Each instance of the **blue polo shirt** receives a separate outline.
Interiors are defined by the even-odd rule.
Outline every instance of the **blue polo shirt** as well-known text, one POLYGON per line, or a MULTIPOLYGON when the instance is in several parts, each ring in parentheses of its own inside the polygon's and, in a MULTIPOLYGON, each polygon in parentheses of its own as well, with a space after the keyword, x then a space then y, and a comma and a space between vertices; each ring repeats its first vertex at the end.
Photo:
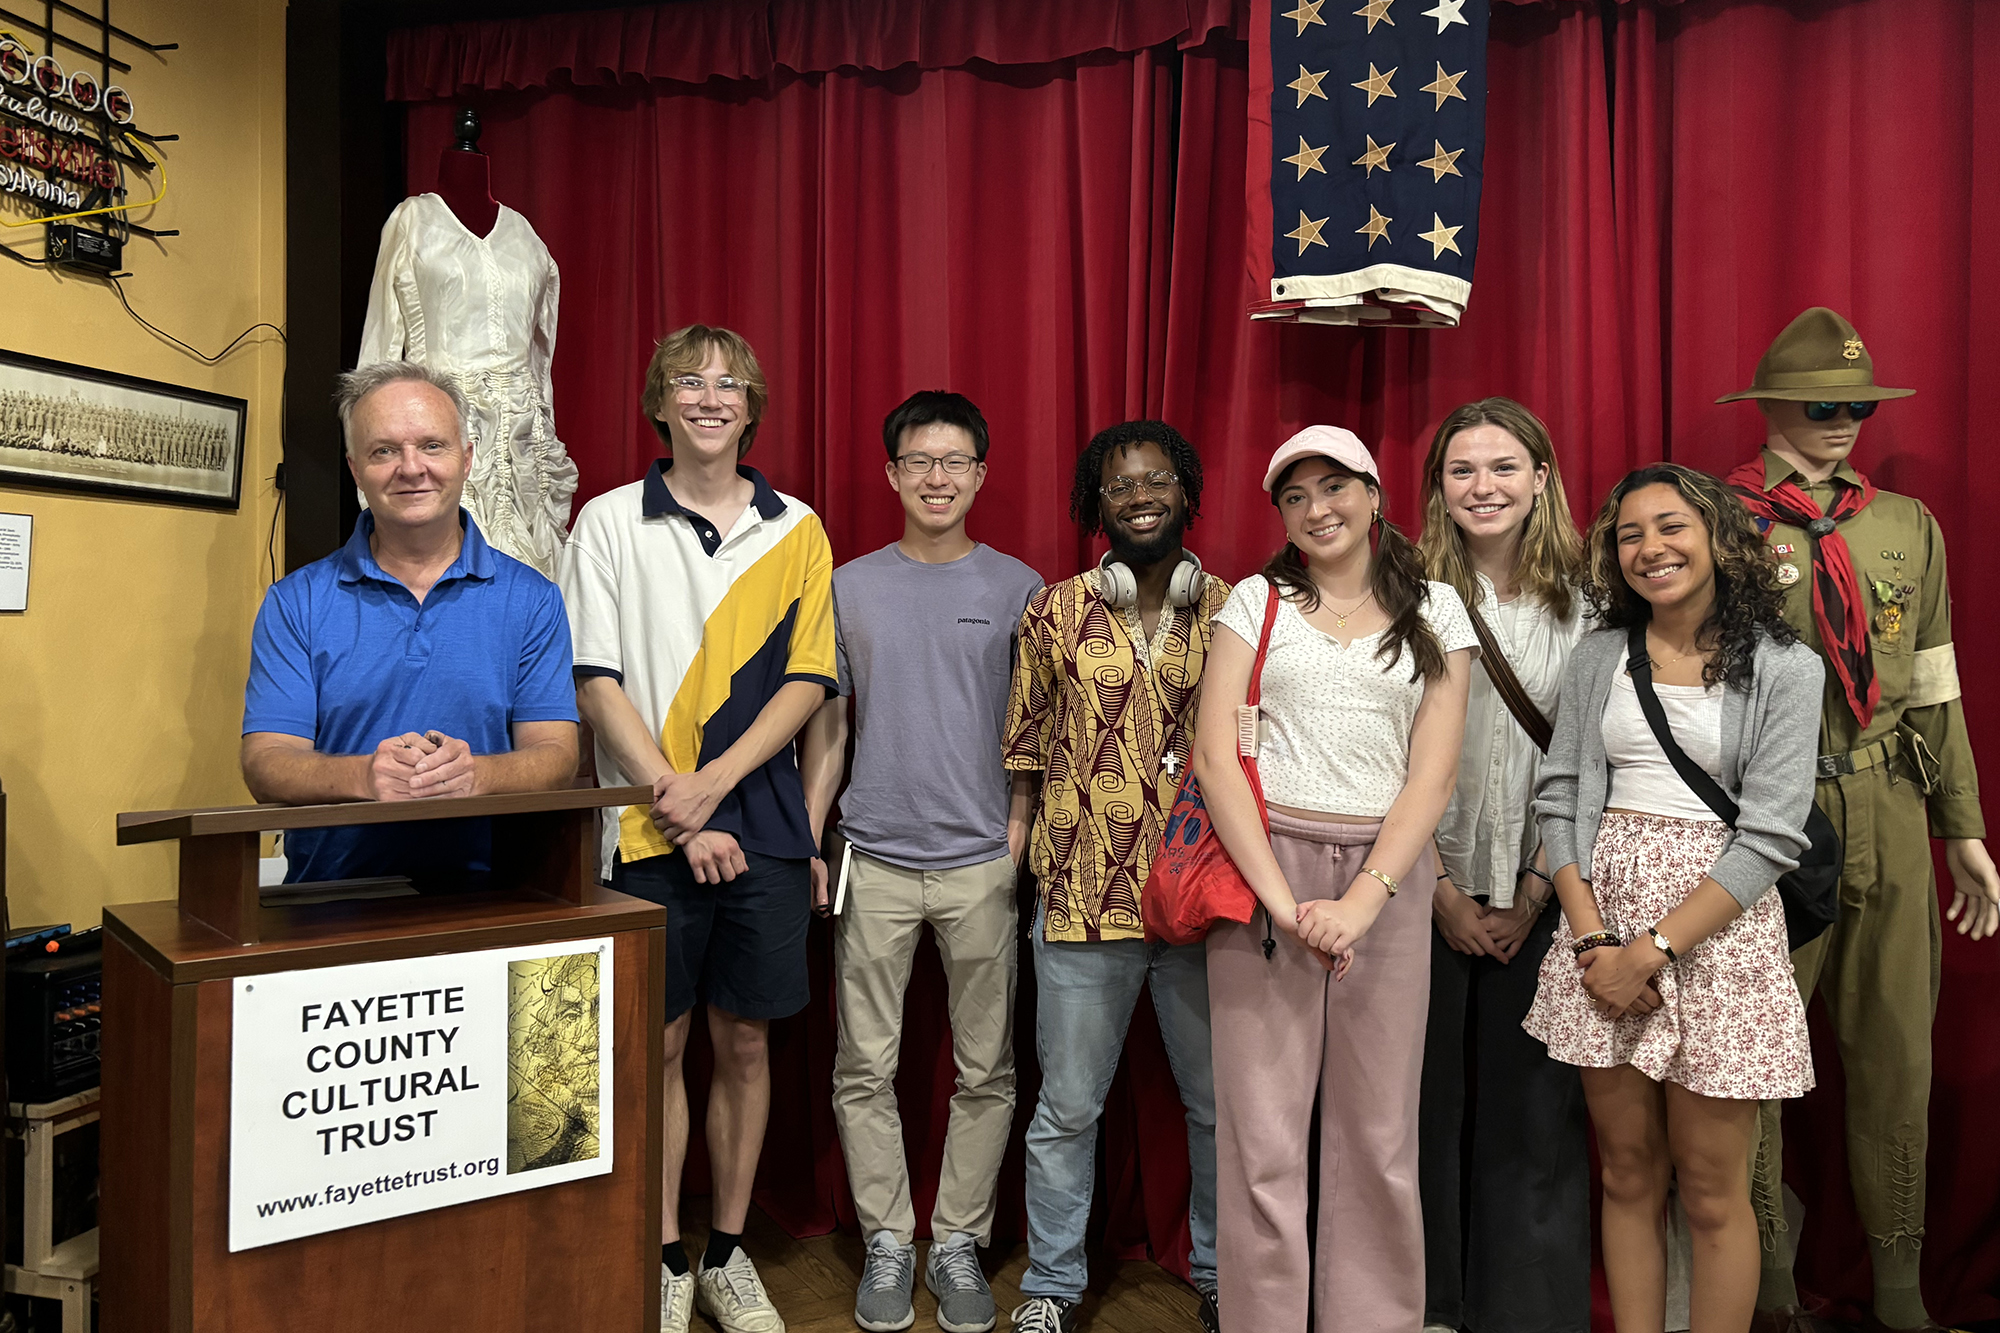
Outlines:
MULTIPOLYGON (((463 550, 422 602, 378 565, 369 550, 374 518, 365 511, 344 548, 289 575, 269 589, 255 621, 243 730, 308 737, 320 754, 370 754, 384 738, 433 729, 466 741, 474 755, 507 752, 514 722, 576 721, 570 632, 561 595, 555 585, 532 568, 490 547, 469 514, 462 512, 463 550)), ((367 827, 296 830, 287 834, 288 882, 406 874, 419 883, 456 883, 489 870, 490 830, 486 820, 456 820, 367 827)))

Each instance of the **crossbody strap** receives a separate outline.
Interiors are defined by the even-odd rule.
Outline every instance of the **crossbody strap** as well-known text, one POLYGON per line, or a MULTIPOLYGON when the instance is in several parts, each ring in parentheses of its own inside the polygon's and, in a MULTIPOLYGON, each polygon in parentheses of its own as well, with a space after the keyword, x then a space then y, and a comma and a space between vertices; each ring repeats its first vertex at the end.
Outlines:
POLYGON ((1266 658, 1274 624, 1279 612, 1280 602, 1280 591, 1275 581, 1270 581, 1265 612, 1245 702, 1247 706, 1259 705, 1261 694, 1261 677, 1266 658))
POLYGON ((1481 648, 1481 663, 1509 711, 1541 753, 1547 753, 1553 734, 1552 725, 1528 695, 1494 636, 1476 606, 1468 604, 1467 608, 1473 628, 1481 648))
POLYGON ((1680 777, 1717 816, 1733 830, 1741 809, 1714 779, 1685 753, 1674 738, 1652 683, 1650 658, 1645 645, 1646 623, 1642 621, 1634 623, 1628 632, 1628 673, 1632 678, 1642 712, 1666 755, 1680 777))

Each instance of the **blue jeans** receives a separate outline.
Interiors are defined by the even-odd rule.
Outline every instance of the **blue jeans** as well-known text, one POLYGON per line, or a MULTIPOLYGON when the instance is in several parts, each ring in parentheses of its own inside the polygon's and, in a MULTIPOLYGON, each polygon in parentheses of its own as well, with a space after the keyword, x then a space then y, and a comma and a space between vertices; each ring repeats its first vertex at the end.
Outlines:
POLYGON ((1038 995, 1036 1039, 1042 1078, 1039 1100, 1026 1137, 1026 1197, 1030 1266, 1019 1287, 1024 1295, 1080 1300, 1088 1283, 1084 1240, 1094 1188, 1098 1126, 1141 986, 1148 984, 1186 1116, 1192 1183, 1190 1218, 1192 1276, 1198 1284, 1214 1283, 1216 1270, 1215 1099, 1211 1057, 1206 954, 1203 944, 1176 947, 1133 940, 1090 943, 1046 943, 1039 909, 1030 932, 1038 995))

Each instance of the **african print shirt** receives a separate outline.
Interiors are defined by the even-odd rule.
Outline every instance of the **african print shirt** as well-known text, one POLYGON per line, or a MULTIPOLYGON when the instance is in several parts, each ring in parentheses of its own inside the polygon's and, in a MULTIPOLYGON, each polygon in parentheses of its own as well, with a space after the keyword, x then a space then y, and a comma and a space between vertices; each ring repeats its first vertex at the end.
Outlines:
POLYGON ((1029 848, 1045 909, 1044 939, 1055 943, 1143 939, 1139 897, 1193 746, 1198 690, 1216 613, 1227 599, 1230 585, 1211 576, 1196 607, 1163 611, 1161 635, 1143 656, 1124 622, 1099 596, 1094 575, 1087 573, 1045 589, 1031 599, 1022 618, 1003 752, 1007 769, 1045 774, 1029 848))

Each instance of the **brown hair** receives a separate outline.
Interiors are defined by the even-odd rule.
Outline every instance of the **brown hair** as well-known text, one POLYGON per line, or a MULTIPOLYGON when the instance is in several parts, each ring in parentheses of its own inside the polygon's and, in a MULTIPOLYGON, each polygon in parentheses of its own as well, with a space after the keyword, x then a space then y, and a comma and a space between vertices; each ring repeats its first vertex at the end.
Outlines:
POLYGON ((1575 587, 1582 579, 1583 542, 1571 515, 1548 429, 1530 410, 1512 399, 1497 396, 1462 405, 1449 414, 1438 427, 1423 466, 1424 524, 1418 545, 1428 577, 1454 586, 1468 607, 1476 608, 1482 600, 1463 533, 1451 518, 1443 495, 1442 474, 1449 442, 1458 432, 1481 425, 1493 425, 1509 433, 1527 450, 1532 466, 1546 469, 1547 481, 1543 494, 1536 498, 1522 533, 1515 574, 1521 591, 1538 599, 1558 618, 1567 619, 1572 607, 1575 587))
POLYGON ((1697 512, 1707 528, 1714 569, 1713 607, 1695 634, 1696 648, 1708 656, 1702 678, 1707 685, 1726 683, 1747 689, 1753 673, 1754 650, 1760 635, 1782 645, 1798 642, 1797 634, 1783 618, 1784 590, 1778 580, 1777 567, 1741 498, 1714 476, 1674 464, 1662 463, 1631 472, 1612 489, 1587 536, 1589 571, 1585 590, 1599 626, 1618 630, 1651 619, 1652 606, 1627 583, 1618 556, 1618 516, 1624 498, 1650 485, 1663 484, 1675 489, 1697 512))
POLYGON ((659 417, 672 399, 671 379, 684 374, 700 374, 712 352, 720 352, 731 376, 747 383, 746 402, 749 420, 738 440, 738 458, 748 453, 768 404, 767 390, 760 364, 746 339, 726 328, 693 324, 673 332, 659 342, 647 370, 641 404, 646 417, 670 451, 672 443, 669 427, 659 417))
MULTIPOLYGON (((1331 458, 1316 456, 1339 474, 1361 480, 1377 503, 1374 525, 1376 542, 1370 558, 1371 594, 1390 621, 1375 655, 1392 666, 1400 660, 1406 645, 1415 664, 1411 679, 1437 680, 1446 670, 1443 647, 1420 612, 1431 592, 1415 545, 1380 512, 1381 488, 1374 479, 1352 471, 1331 458)), ((1266 563, 1260 573, 1305 612, 1317 609, 1321 599, 1301 552, 1288 540, 1266 563)), ((1289 477, 1303 458, 1286 468, 1270 489, 1274 508, 1289 477)))

